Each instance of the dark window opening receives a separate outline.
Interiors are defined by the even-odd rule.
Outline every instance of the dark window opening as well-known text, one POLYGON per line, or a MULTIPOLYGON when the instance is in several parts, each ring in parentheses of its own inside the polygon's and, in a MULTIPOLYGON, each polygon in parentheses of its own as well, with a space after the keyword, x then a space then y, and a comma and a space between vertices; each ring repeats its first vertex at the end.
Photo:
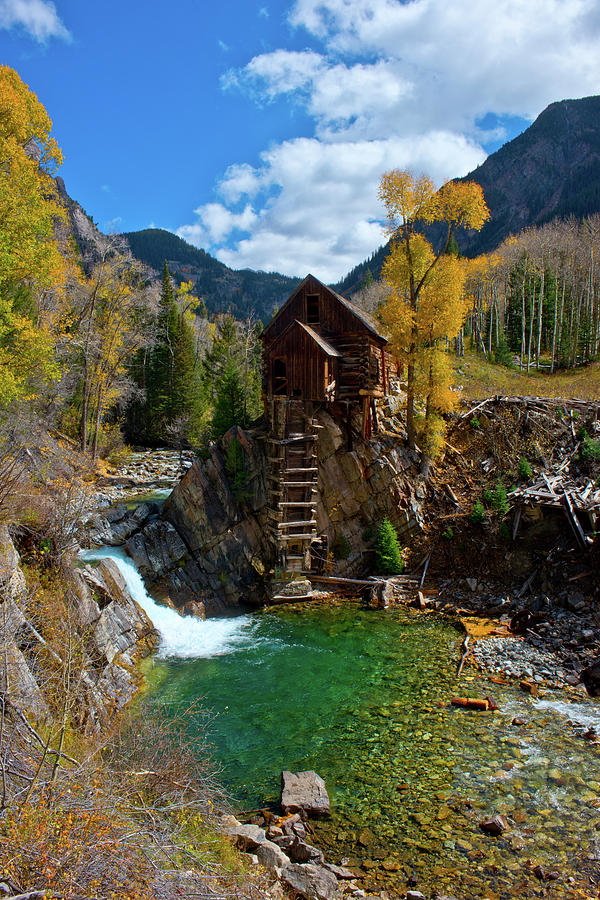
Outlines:
POLYGON ((275 358, 273 361, 273 393, 276 395, 287 395, 288 386, 287 381, 287 367, 285 358, 275 358))
POLYGON ((320 300, 318 293, 317 295, 306 295, 307 324, 319 324, 320 320, 319 300, 320 300))

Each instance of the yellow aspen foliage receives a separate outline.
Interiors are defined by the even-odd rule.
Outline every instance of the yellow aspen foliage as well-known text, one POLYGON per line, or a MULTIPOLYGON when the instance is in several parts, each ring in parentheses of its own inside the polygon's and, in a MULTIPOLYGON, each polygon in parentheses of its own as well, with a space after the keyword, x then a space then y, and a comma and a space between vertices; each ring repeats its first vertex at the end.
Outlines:
POLYGON ((52 176, 62 159, 60 151, 50 134, 51 122, 43 106, 14 70, 3 64, 0 68, 0 406, 5 407, 15 400, 31 398, 35 392, 34 385, 56 375, 52 358, 52 343, 46 330, 40 328, 35 315, 18 303, 19 293, 26 289, 32 294, 47 290, 60 290, 64 281, 64 261, 59 251, 54 231, 56 222, 64 215, 57 201, 55 185, 52 176))
POLYGON ((61 277, 62 262, 54 232, 55 220, 64 216, 56 198, 56 189, 51 176, 63 159, 54 139, 50 137, 51 122, 44 108, 14 70, 5 65, 0 67, 0 290, 9 282, 15 281, 46 285, 54 283, 61 277))
POLYGON ((451 408, 454 400, 450 387, 451 368, 444 358, 449 340, 457 335, 465 319, 466 311, 463 289, 466 275, 464 262, 446 253, 457 226, 480 229, 489 216, 481 187, 473 183, 447 183, 437 191, 431 179, 424 175, 417 177, 407 171, 393 170, 383 175, 379 187, 379 197, 386 207, 388 231, 392 239, 390 252, 384 263, 382 274, 389 295, 381 314, 391 333, 391 347, 407 365, 407 426, 409 442, 413 447, 419 430, 426 454, 431 456, 439 444, 441 413, 451 408), (436 223, 445 226, 445 234, 437 251, 417 228, 436 223), (423 429, 418 429, 415 404, 420 400, 425 404, 425 424, 423 429))

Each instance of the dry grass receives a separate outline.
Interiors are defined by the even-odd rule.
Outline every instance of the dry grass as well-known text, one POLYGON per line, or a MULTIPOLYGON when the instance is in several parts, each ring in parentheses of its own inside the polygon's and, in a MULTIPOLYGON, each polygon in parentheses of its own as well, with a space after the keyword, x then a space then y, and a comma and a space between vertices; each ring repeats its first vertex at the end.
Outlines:
POLYGON ((465 356, 456 363, 456 385, 462 387, 462 397, 466 399, 480 399, 496 394, 507 396, 536 396, 600 400, 600 363, 596 362, 572 371, 551 374, 532 370, 529 375, 525 372, 521 373, 518 368, 512 369, 487 361, 472 351, 466 349, 465 356))

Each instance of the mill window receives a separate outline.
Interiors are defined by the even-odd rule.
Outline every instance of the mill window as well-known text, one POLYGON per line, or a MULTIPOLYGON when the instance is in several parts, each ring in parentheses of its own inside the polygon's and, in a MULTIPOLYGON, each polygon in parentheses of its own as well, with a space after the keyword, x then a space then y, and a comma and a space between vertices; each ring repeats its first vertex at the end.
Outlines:
POLYGON ((320 320, 319 298, 318 294, 306 295, 307 324, 319 324, 320 320))

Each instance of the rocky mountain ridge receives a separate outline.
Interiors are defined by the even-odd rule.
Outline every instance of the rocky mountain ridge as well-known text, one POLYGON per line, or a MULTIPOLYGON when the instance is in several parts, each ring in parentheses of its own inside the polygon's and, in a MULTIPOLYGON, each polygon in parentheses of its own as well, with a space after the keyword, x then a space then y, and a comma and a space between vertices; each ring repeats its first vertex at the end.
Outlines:
MULTIPOLYGON (((579 218, 600 213, 600 95, 586 98, 560 101, 550 104, 525 131, 490 155, 481 165, 458 181, 465 182, 472 181, 481 185, 491 216, 480 232, 462 230, 456 234, 460 252, 469 257, 493 250, 507 237, 529 227, 543 224, 557 217, 575 216, 579 218)), ((376 279, 390 247, 387 243, 334 286, 338 292, 351 294, 361 287, 368 269, 376 279)), ((442 233, 432 227, 427 234, 435 243, 442 233)))

